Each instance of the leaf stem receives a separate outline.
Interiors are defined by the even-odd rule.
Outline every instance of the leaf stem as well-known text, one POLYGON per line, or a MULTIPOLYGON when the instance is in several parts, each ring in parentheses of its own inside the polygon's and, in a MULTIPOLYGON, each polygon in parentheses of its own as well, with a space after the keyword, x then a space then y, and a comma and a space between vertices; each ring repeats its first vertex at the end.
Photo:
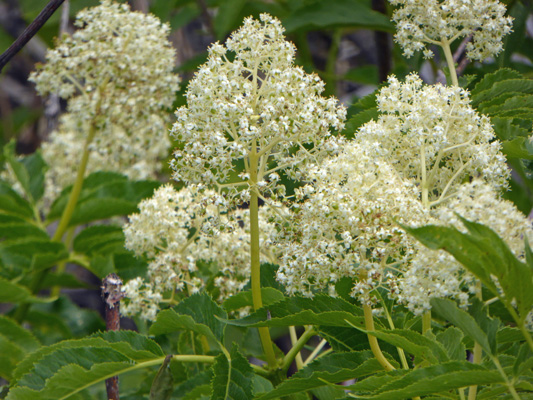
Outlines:
MULTIPOLYGON (((293 346, 297 343, 298 339, 295 327, 293 326, 289 326, 290 337, 292 346, 293 346)), ((300 370, 304 366, 301 353, 299 351, 296 355, 295 359, 297 370, 300 370)))
MULTIPOLYGON (((367 333, 368 340, 372 351, 377 360, 383 368, 387 371, 391 371, 395 370, 394 366, 387 360, 380 349, 378 341, 376 337, 369 333, 367 333)), ((368 332, 375 332, 375 328, 374 323, 371 306, 367 304, 364 304, 363 307, 365 322, 365 327, 368 332)))
POLYGON ((422 317, 422 334, 424 334, 429 331, 431 331, 431 324, 432 320, 431 315, 431 311, 429 310, 425 312, 422 317))
POLYGON ((320 343, 315 348, 312 352, 307 358, 303 364, 304 367, 315 359, 322 349, 327 343, 328 342, 324 339, 322 339, 320 343))
POLYGON ((290 366, 292 362, 296 357, 299 353, 302 348, 303 348, 310 338, 316 334, 316 332, 313 326, 308 326, 302 335, 285 356, 282 362, 281 369, 284 372, 286 372, 290 366))

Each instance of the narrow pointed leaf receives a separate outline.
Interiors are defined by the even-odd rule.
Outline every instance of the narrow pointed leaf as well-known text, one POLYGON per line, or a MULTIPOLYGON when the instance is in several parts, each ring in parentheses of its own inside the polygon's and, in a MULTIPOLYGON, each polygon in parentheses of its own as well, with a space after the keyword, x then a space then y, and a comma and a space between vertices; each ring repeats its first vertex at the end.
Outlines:
POLYGON ((44 298, 39 298, 32 295, 30 291, 25 287, 9 281, 5 279, 0 277, 0 303, 31 303, 48 302, 52 300, 44 298))
POLYGON ((505 382, 498 372, 465 361, 461 362, 455 361, 438 365, 406 371, 393 371, 375 378, 371 377, 348 387, 357 395, 363 396, 368 399, 377 400, 401 400, 443 392, 447 392, 451 390, 472 385, 480 385, 505 382))
POLYGON ((320 294, 313 298, 293 297, 287 298, 268 307, 264 307, 247 317, 239 320, 232 320, 226 321, 228 324, 240 326, 251 326, 256 327, 269 326, 311 325, 340 326, 349 327, 353 325, 364 327, 364 318, 362 315, 362 310, 358 307, 349 303, 342 299, 320 294))

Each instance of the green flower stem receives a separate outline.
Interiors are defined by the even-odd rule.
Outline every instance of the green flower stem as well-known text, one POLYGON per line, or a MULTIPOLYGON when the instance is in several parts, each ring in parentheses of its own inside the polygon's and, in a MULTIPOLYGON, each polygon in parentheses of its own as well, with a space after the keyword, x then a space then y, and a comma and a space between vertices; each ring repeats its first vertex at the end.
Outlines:
MULTIPOLYGON (((295 327, 293 326, 289 326, 290 337, 291 341, 291 345, 293 346, 297 343, 298 339, 295 327)), ((295 359, 297 370, 300 370, 304 366, 302 357, 300 352, 299 351, 296 355, 295 359)))
MULTIPOLYGON (((475 342, 473 352, 473 364, 480 364, 482 360, 482 350, 481 345, 477 342, 475 342)), ((468 400, 475 400, 477 395, 477 385, 469 386, 468 396, 468 400)), ((477 293, 476 297, 482 302, 483 301, 481 292, 482 288, 481 281, 478 281, 476 285, 477 289, 477 293)))
POLYGON ((514 387, 514 385, 509 379, 507 375, 501 365, 497 357, 491 357, 491 358, 497 369, 500 373, 504 379, 509 390, 514 400, 521 400, 520 396, 519 396, 514 387))
POLYGON ((442 39, 440 43, 441 46, 444 52, 449 71, 453 86, 459 86, 457 74, 455 66, 455 61, 454 63, 452 52, 451 54, 450 42, 444 39, 442 39))
MULTIPOLYGON (((73 227, 67 231, 66 244, 69 249, 71 247, 74 236, 75 231, 73 227)), ((65 260, 58 263, 56 270, 57 273, 63 273, 65 270, 68 260, 65 260)), ((60 285, 56 285, 52 288, 51 293, 51 297, 58 297, 60 294, 61 287, 60 285)))
POLYGON ((314 361, 315 358, 318 358, 320 352, 327 343, 328 342, 324 339, 323 338, 317 347, 316 347, 308 357, 303 364, 303 366, 305 366, 311 362, 314 361))
POLYGON ((316 334, 316 332, 313 326, 308 326, 302 335, 293 346, 290 350, 285 356, 282 362, 281 369, 284 373, 288 370, 291 364, 301 350, 309 340, 310 338, 316 334))
MULTIPOLYGON (((83 184, 86 169, 89 157, 89 146, 93 139, 96 133, 96 127, 93 121, 85 143, 82 158, 77 173, 76 180, 72 188, 67 205, 64 210, 57 228, 52 240, 57 242, 61 240, 64 234, 67 229, 79 198, 83 184)), ((97 108, 99 108, 98 104, 97 108)))
MULTIPOLYGON (((256 184, 258 181, 257 173, 258 167, 258 159, 255 146, 254 145, 250 155, 250 179, 251 183, 250 204, 250 237, 251 259, 251 285, 253 304, 255 310, 259 309, 263 306, 261 293, 260 272, 260 242, 259 217, 258 194, 256 184)), ((275 368, 277 363, 268 327, 260 327, 258 329, 263 349, 268 364, 271 369, 275 368)))
MULTIPOLYGON (((387 371, 391 371, 395 370, 394 366, 385 358, 379 346, 377 338, 369 333, 367 335, 371 350, 374 355, 382 367, 387 371)), ((365 322, 365 327, 368 332, 375 332, 374 322, 371 308, 368 304, 364 304, 363 307, 365 322)))

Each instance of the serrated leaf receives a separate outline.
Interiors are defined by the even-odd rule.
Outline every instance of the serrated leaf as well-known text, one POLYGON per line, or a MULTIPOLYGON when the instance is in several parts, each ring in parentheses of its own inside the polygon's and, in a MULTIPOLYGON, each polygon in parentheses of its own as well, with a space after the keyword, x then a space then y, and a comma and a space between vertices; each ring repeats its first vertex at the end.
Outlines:
POLYGON ((466 349, 462 341, 463 337, 463 333, 458 329, 454 327, 448 327, 447 329, 437 334, 436 339, 443 345, 446 350, 449 357, 452 360, 462 361, 466 359, 466 349))
POLYGON ((508 158, 533 159, 533 153, 529 151, 527 146, 529 139, 523 137, 519 137, 512 140, 503 142, 502 145, 502 151, 506 156, 508 158))
POLYGON ((491 89, 495 83, 502 81, 513 79, 519 79, 523 76, 519 72, 508 68, 502 68, 493 73, 486 74, 483 78, 479 81, 471 92, 471 96, 474 97, 480 93, 487 90, 491 89))
POLYGON ((179 384, 176 385, 173 394, 173 398, 184 399, 196 399, 200 396, 206 394, 205 389, 207 386, 207 394, 211 394, 211 383, 213 375, 211 368, 207 370, 199 373, 192 376, 188 379, 179 384), (199 390, 200 387, 204 389, 199 390))
POLYGON ((507 245, 496 233, 486 226, 460 218, 467 230, 468 234, 463 233, 453 227, 445 227, 429 226, 417 228, 404 228, 429 248, 446 250, 468 270, 474 274, 494 295, 500 297, 499 289, 491 277, 496 277, 505 295, 502 300, 507 307, 513 307, 512 302, 516 302, 516 308, 521 319, 525 318, 533 306, 533 292, 531 288, 533 284, 533 270, 516 258, 507 245))
POLYGON ((476 322, 473 317, 463 310, 459 309, 455 303, 448 299, 444 299, 432 298, 431 303, 432 309, 435 313, 456 326, 467 336, 479 344, 487 354, 494 355, 487 336, 476 322))
POLYGON ((210 400, 243 400, 252 398, 252 379, 254 375, 251 366, 244 356, 239 353, 237 345, 235 343, 230 352, 225 354, 221 354, 216 357, 213 367, 214 374, 212 384, 213 392, 210 400))
POLYGON ((33 209, 29 202, 24 199, 9 186, 6 182, 0 181, 0 212, 10 215, 18 216, 24 219, 30 220, 34 217, 33 209))
POLYGON ((0 277, 0 303, 32 303, 47 302, 52 301, 49 299, 39 298, 32 295, 30 291, 25 287, 9 281, 5 279, 0 277))
POLYGON ((364 351, 360 352, 355 352, 337 353, 326 355, 314 361, 280 384, 274 390, 259 396, 256 400, 264 400, 273 399, 325 386, 329 383, 333 384, 355 378, 360 378, 383 370, 383 368, 374 357, 371 351, 364 351))
POLYGON ((317 1, 304 4, 304 6, 296 10, 287 18, 283 19, 282 23, 287 32, 315 30, 344 26, 374 29, 390 32, 394 29, 392 24, 388 18, 382 14, 372 10, 366 2, 358 0, 337 0, 334 2, 317 1))
POLYGON ((368 399, 377 400, 400 400, 443 392, 467 386, 497 383, 503 383, 503 379, 499 372, 487 369, 481 366, 464 361, 462 362, 454 361, 438 365, 406 371, 393 371, 375 378, 371 377, 348 387, 355 392, 354 394, 363 396, 368 399))
POLYGON ((124 244, 124 235, 121 227, 110 225, 97 225, 86 228, 82 231, 74 238, 73 245, 74 251, 87 254, 87 255, 100 254, 108 254, 113 252, 118 249, 123 250, 124 244))
POLYGON ((35 389, 42 388, 46 378, 51 376, 62 367, 72 362, 87 368, 96 363, 103 362, 128 361, 128 362, 141 361, 157 358, 163 362, 164 354, 159 346, 150 339, 136 332, 130 331, 109 331, 96 334, 87 338, 63 341, 52 345, 40 348, 26 357, 17 367, 14 373, 14 383, 20 386, 29 386, 35 389), (80 357, 80 362, 76 362, 76 357, 80 357), (106 358, 106 352, 110 356, 106 358))
POLYGON ((327 340, 328 344, 332 347, 334 351, 342 352, 353 351, 358 351, 368 349, 369 345, 366 333, 359 330, 355 330, 351 327, 342 327, 326 326, 320 325, 318 329, 320 336, 327 340))
POLYGON ((373 332, 362 330, 371 335, 392 345, 403 349, 408 353, 414 355, 417 364, 427 359, 432 364, 449 361, 447 353, 440 343, 412 330, 406 330, 400 329, 388 330, 382 329, 384 330, 373 331, 373 332))
POLYGON ((38 341, 32 333, 19 325, 13 320, 5 316, 0 316, 0 330, 1 334, 9 340, 16 344, 26 352, 31 352, 37 349, 40 345, 38 341))
POLYGON ((361 309, 341 299, 322 294, 318 294, 312 299, 297 296, 291 297, 267 307, 263 307, 249 316, 239 320, 230 320, 225 322, 232 325, 257 327, 270 326, 288 326, 309 325, 342 326, 348 327, 354 325, 364 327, 364 319, 361 309))
MULTIPOLYGON (((230 311, 234 311, 247 306, 253 306, 252 292, 247 290, 248 291, 242 291, 230 297, 224 301, 222 305, 225 310, 230 311)), ((284 299, 283 293, 273 288, 267 287, 261 288, 262 299, 264 306, 268 306, 284 299)))
POLYGON ((7 267, 20 270, 30 270, 34 271, 43 269, 55 265, 56 263, 67 259, 69 255, 67 250, 64 244, 60 242, 55 242, 48 239, 35 239, 31 237, 27 239, 24 238, 18 241, 11 241, 0 244, 0 262, 7 267))
POLYGON ((478 92, 473 93, 472 98, 472 104, 475 108, 481 103, 490 99, 498 97, 507 92, 513 92, 525 94, 533 94, 533 80, 523 79, 509 79, 507 80, 495 82, 490 88, 488 88, 485 90, 478 92))
POLYGON ((191 296, 179 303, 174 309, 164 310, 159 313, 156 320, 150 328, 150 334, 155 335, 167 334, 181 330, 189 330, 210 338, 220 345, 223 341, 225 323, 221 321, 227 318, 227 313, 210 298, 207 294, 202 292, 191 296))
POLYGON ((6 400, 63 400, 95 384, 122 373, 128 372, 158 364, 164 360, 159 359, 155 359, 141 363, 135 364, 128 361, 118 362, 106 362, 94 364, 87 368, 73 363, 65 365, 46 381, 46 384, 42 390, 38 390, 27 387, 16 386, 9 393, 6 400))
MULTIPOLYGON (((85 179, 79 199, 71 219, 69 226, 74 226, 84 224, 96 220, 107 219, 114 216, 118 216, 127 215, 137 211, 137 205, 143 199, 151 196, 160 183, 155 181, 131 181, 126 177, 117 173, 105 172, 97 172, 90 175, 85 179)), ((66 188, 54 203, 47 218, 50 221, 57 219, 61 216, 68 200, 71 188, 66 188)))
POLYGON ((4 147, 4 156, 7 162, 30 201, 34 203, 40 199, 44 192, 44 173, 47 166, 38 151, 28 156, 17 158, 15 152, 15 141, 12 141, 4 147))

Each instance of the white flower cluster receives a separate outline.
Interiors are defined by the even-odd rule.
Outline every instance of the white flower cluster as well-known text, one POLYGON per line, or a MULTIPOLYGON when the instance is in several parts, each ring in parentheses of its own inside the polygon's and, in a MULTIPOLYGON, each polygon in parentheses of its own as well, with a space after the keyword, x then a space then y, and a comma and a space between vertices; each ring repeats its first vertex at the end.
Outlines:
POLYGON ((278 170, 285 169, 293 178, 298 178, 309 160, 313 160, 328 151, 335 151, 339 146, 329 132, 330 127, 341 129, 347 111, 333 98, 320 97, 325 85, 316 75, 306 74, 302 68, 293 66, 295 47, 285 40, 280 22, 267 14, 261 14, 261 22, 250 18, 245 19, 244 26, 232 34, 224 46, 216 42, 210 49, 207 63, 202 66, 189 84, 187 92, 187 106, 179 108, 176 112, 177 120, 172 129, 172 135, 184 145, 175 151, 175 159, 171 162, 175 179, 195 183, 201 183, 216 186, 230 182, 246 188, 241 194, 245 199, 249 193, 248 185, 257 187, 261 193, 280 189, 278 170), (244 160, 245 172, 238 177, 232 175, 236 162, 244 160))
POLYGON ((283 244, 278 280, 287 286, 288 292, 311 296, 318 290, 325 289, 335 295, 335 283, 346 275, 354 280, 352 295, 362 302, 373 303, 376 288, 385 288, 391 297, 417 314, 430 308, 431 297, 450 297, 459 299, 464 306, 476 289, 475 278, 448 254, 427 249, 400 228, 399 224, 418 226, 430 224, 446 224, 461 226, 455 213, 488 226, 504 238, 517 256, 523 257, 523 239, 532 233, 531 225, 512 203, 501 199, 498 193, 505 187, 509 173, 489 121, 475 112, 469 104, 468 93, 456 87, 424 86, 417 76, 411 74, 403 84, 393 78, 389 79, 390 85, 379 92, 378 103, 381 113, 379 118, 362 126, 353 141, 346 144, 339 155, 325 160, 309 172, 313 182, 297 191, 298 199, 291 231, 287 233, 298 239, 298 243, 283 244))
POLYGON ((95 138, 90 145, 91 154, 87 169, 89 173, 102 168, 121 172, 136 180, 152 176, 160 169, 159 160, 167 155, 170 145, 166 132, 168 117, 165 110, 172 102, 179 87, 179 77, 173 73, 175 52, 167 38, 170 28, 154 16, 131 11, 127 5, 104 0, 100 6, 86 9, 78 14, 76 24, 79 28, 72 36, 66 35, 59 39, 56 48, 47 52, 46 63, 30 76, 30 80, 34 81, 40 94, 58 93, 62 98, 68 99, 68 113, 61 118, 58 130, 51 133, 49 142, 43 144, 43 157, 50 167, 47 178, 48 199, 53 198, 64 186, 72 183, 89 131, 96 130, 95 138))
POLYGON ((393 19, 397 25, 396 41, 403 47, 405 56, 410 57, 417 51, 423 51, 426 58, 431 58, 433 53, 426 45, 431 44, 441 45, 445 42, 449 44, 458 38, 472 35, 472 41, 467 44, 467 56, 472 60, 482 60, 498 54, 502 49, 502 37, 511 31, 512 17, 505 17, 506 7, 497 0, 390 0, 391 4, 399 7, 393 14, 393 19))
POLYGON ((396 225, 427 218, 425 210, 417 199, 418 189, 408 180, 403 180, 389 163, 370 154, 359 143, 349 142, 338 156, 329 159, 311 171, 310 175, 314 182, 298 191, 298 198, 307 198, 295 212, 296 219, 293 223, 302 241, 287 240, 284 244, 277 279, 286 286, 289 293, 300 293, 309 297, 318 289, 329 288, 330 293, 334 292, 334 283, 343 276, 356 278, 357 282, 352 294, 365 302, 369 300, 369 292, 377 287, 390 285, 386 281, 397 278, 386 271, 394 265, 406 263, 412 255, 413 241, 396 225))
POLYGON ((410 74, 403 83, 393 76, 388 79, 389 85, 381 89, 377 97, 378 108, 381 113, 377 121, 371 121, 360 128, 355 139, 370 151, 377 157, 381 157, 389 161, 403 178, 412 179, 418 183, 420 192, 427 189, 429 205, 433 202, 441 201, 454 192, 465 178, 478 176, 489 182, 497 188, 505 187, 509 174, 505 158, 501 151, 501 146, 487 117, 479 114, 471 107, 468 92, 460 87, 436 85, 424 85, 421 79, 415 74, 410 74))
MULTIPOLYGON (((124 288, 127 299, 122 309, 124 315, 132 315, 140 313, 143 318, 153 321, 162 303, 174 298, 174 292, 182 291, 189 295, 195 293, 204 287, 208 278, 198 267, 198 262, 213 264, 216 269, 214 283, 219 292, 219 300, 223 300, 243 289, 248 282, 250 273, 249 262, 249 238, 247 210, 235 210, 228 213, 224 198, 213 191, 192 185, 177 191, 169 183, 156 190, 153 197, 142 201, 139 206, 140 213, 129 216, 129 222, 124 228, 126 247, 137 255, 148 258, 148 280, 137 278, 126 283, 124 288)), ((262 231, 261 246, 264 250, 262 261, 273 261, 269 236, 274 230, 274 225, 268 222, 268 216, 262 212, 260 222, 262 231)))
MULTIPOLYGON (((466 231, 457 214, 468 220, 486 225, 503 238, 509 247, 519 259, 525 260, 524 240, 532 241, 533 237, 533 227, 524 214, 520 212, 512 202, 502 199, 493 187, 479 180, 474 181, 461 186, 455 196, 443 205, 435 209, 432 213, 435 219, 434 223, 453 226, 466 233, 466 231)), ((467 306, 470 295, 477 292, 475 277, 461 266, 450 254, 442 250, 438 251, 431 250, 417 243, 417 251, 408 268, 398 282, 397 300, 407 305, 412 312, 419 313, 430 308, 429 302, 432 297, 449 297, 458 299, 463 306, 467 306)))

